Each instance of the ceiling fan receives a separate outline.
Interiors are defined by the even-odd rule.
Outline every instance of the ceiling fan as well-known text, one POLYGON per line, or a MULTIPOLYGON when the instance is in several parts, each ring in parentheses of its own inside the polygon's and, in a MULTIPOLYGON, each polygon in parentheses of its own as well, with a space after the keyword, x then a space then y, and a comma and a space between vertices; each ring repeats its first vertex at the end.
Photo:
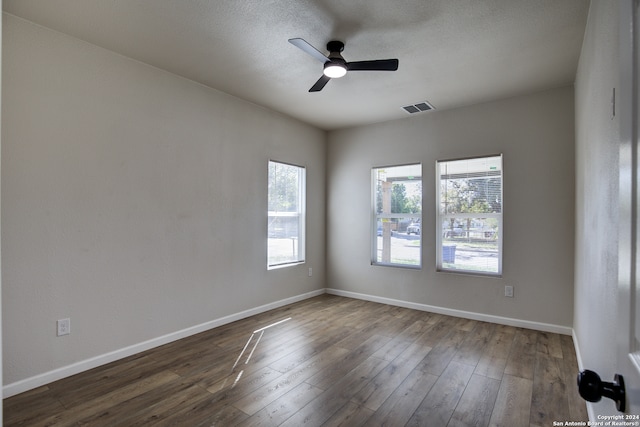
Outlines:
POLYGON ((340 41, 331 41, 327 44, 328 56, 326 56, 300 37, 287 40, 292 44, 318 60, 324 63, 324 67, 323 74, 320 78, 309 90, 309 92, 316 92, 321 91, 330 79, 343 77, 349 71, 396 71, 398 68, 399 59, 390 59, 346 62, 340 53, 344 50, 344 43, 340 41))

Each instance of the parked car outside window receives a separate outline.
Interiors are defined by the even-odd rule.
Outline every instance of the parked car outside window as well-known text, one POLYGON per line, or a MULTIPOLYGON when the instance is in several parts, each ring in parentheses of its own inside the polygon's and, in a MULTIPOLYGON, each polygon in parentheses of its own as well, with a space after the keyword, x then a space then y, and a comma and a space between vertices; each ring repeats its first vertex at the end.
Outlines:
POLYGON ((408 235, 413 234, 420 235, 421 233, 421 227, 419 223, 412 223, 407 227, 407 231, 406 232, 408 235))

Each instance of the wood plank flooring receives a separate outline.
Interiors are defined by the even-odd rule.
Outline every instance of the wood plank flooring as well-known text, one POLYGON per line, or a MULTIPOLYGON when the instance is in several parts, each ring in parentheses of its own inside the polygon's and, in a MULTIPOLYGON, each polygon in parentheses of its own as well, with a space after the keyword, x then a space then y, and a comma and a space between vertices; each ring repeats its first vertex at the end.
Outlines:
POLYGON ((350 426, 552 426, 554 421, 587 421, 586 405, 577 394, 575 380, 578 370, 572 337, 475 321, 329 295, 323 295, 195 335, 56 382, 4 400, 4 426, 350 426))

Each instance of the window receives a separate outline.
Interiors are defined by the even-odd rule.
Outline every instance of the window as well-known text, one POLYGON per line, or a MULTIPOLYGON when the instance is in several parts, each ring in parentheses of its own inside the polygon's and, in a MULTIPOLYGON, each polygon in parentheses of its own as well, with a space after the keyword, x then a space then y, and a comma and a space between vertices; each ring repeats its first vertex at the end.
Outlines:
POLYGON ((269 161, 268 182, 268 233, 267 264, 268 268, 274 268, 304 262, 305 208, 305 168, 273 161, 269 161))
POLYGON ((437 162, 438 224, 441 228, 437 234, 438 245, 437 266, 439 270, 494 275, 502 275, 502 214, 503 210, 502 187, 502 155, 494 156, 437 162))
POLYGON ((372 228, 372 264, 421 268, 422 194, 422 164, 409 165, 378 168, 372 170, 373 215, 372 228))

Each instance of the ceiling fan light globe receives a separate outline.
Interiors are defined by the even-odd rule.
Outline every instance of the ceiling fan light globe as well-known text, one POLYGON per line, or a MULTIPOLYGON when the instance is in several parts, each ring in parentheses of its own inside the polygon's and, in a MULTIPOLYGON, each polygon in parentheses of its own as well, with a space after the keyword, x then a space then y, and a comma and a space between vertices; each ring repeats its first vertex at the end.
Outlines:
POLYGON ((331 63, 327 63, 324 68, 323 72, 325 76, 332 78, 338 78, 342 77, 347 73, 347 69, 344 65, 331 63))

